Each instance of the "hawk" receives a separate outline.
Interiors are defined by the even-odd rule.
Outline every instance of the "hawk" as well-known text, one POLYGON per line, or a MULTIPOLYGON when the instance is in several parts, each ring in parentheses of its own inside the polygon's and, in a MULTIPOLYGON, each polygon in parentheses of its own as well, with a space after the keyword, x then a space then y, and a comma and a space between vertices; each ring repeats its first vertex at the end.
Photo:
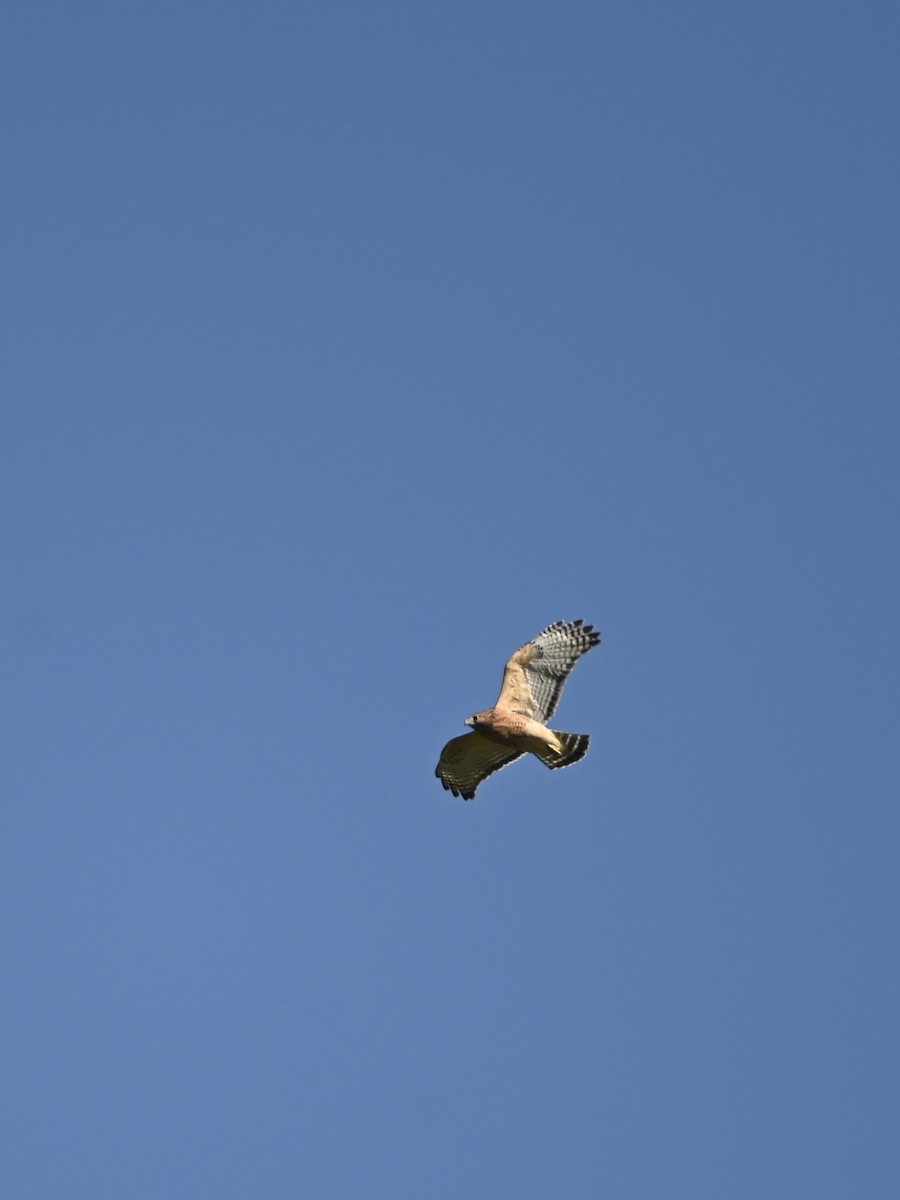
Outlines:
POLYGON ((547 627, 531 641, 515 652, 506 664, 500 696, 492 709, 477 713, 465 720, 472 732, 452 739, 443 748, 435 773, 445 789, 465 800, 473 799, 477 788, 484 779, 530 751, 551 770, 565 767, 583 758, 589 746, 589 735, 552 731, 546 724, 554 714, 566 680, 579 658, 600 642, 600 633, 579 619, 571 622, 559 621, 547 627))

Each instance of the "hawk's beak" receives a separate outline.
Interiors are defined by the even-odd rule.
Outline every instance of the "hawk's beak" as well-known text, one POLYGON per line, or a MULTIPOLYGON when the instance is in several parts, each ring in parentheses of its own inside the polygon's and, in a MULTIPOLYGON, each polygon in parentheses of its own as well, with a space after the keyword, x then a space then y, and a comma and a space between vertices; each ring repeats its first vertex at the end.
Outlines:
POLYGON ((470 727, 474 726, 474 720, 471 716, 465 720, 465 725, 470 727))

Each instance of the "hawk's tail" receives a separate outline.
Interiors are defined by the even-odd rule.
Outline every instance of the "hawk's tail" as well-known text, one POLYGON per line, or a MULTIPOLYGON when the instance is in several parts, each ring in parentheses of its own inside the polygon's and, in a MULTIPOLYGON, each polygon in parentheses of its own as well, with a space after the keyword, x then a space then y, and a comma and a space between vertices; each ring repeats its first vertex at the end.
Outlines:
POLYGON ((548 747, 537 755, 548 768, 555 769, 566 767, 581 760, 587 752, 590 740, 589 735, 568 733, 553 731, 555 735, 563 745, 562 754, 557 754, 548 747))

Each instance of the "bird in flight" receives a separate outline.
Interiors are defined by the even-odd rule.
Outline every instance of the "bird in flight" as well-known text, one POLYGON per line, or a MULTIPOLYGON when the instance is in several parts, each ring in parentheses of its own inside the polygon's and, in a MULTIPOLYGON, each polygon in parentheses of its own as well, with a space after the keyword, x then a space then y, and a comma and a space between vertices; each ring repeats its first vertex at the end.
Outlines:
POLYGON ((559 621, 552 624, 513 654, 506 665, 500 695, 494 707, 469 717, 465 723, 473 731, 450 740, 443 748, 435 773, 445 789, 465 800, 473 799, 477 788, 483 780, 527 753, 532 753, 551 770, 566 767, 585 757, 589 743, 589 735, 553 731, 546 725, 555 712, 566 680, 579 658, 600 642, 600 633, 577 619, 571 622, 559 621))

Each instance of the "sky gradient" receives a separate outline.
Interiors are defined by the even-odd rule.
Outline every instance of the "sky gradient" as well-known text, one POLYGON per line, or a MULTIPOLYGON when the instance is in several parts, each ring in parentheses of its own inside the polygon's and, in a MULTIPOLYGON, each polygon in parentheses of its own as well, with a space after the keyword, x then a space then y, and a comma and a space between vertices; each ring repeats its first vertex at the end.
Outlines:
POLYGON ((0 914, 3 1194, 21 1200, 394 1200, 400 1198, 893 1200, 900 1187, 898 1052, 898 376, 900 10, 882 3, 189 3, 11 3, 2 18, 3 402, 0 406, 3 704, 0 914), (442 745, 496 697, 505 658, 552 620, 593 622, 604 640, 575 670, 555 724, 593 737, 586 760, 557 774, 526 760, 488 780, 470 805, 447 795, 432 774, 442 745))

